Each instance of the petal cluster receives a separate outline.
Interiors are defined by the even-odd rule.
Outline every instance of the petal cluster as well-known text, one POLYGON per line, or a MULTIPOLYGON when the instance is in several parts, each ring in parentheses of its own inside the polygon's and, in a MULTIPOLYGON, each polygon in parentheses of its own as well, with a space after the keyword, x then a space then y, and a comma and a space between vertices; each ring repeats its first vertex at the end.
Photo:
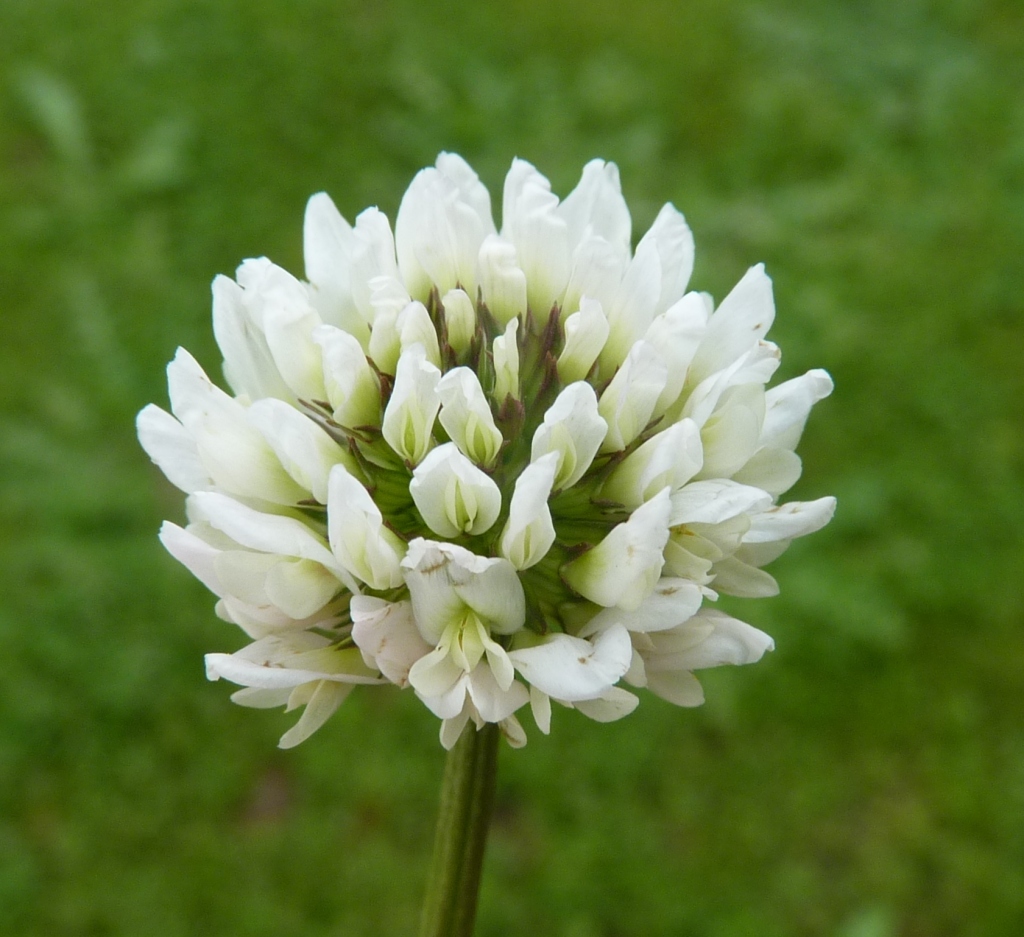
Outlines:
POLYGON ((207 654, 207 676, 241 685, 232 698, 241 705, 303 710, 280 744, 294 746, 322 725, 357 684, 392 684, 412 690, 441 721, 440 741, 450 748, 468 724, 497 723, 514 747, 527 741, 518 713, 528 704, 539 730, 549 732, 553 701, 601 722, 620 718, 637 707, 640 687, 684 707, 704 701, 694 670, 754 662, 773 647, 771 637, 709 605, 721 594, 758 598, 778 591, 765 567, 798 538, 829 523, 835 499, 779 503, 802 472, 795 450, 812 406, 832 391, 829 375, 820 369, 767 389, 781 356, 766 335, 775 315, 771 283, 762 266, 753 267, 716 309, 709 295, 688 290, 695 245, 683 216, 669 203, 632 249, 632 224, 615 165, 594 159, 564 201, 532 165, 517 158, 503 183, 499 226, 486 188, 462 157, 445 152, 412 180, 394 221, 370 208, 349 224, 324 192, 309 199, 304 226, 304 279, 260 257, 213 282, 213 321, 227 392, 183 349, 168 366, 170 412, 150 404, 138 415, 139 442, 169 480, 186 494, 186 527, 166 521, 160 535, 165 547, 217 596, 217 615, 239 626, 251 642, 237 652, 207 654))

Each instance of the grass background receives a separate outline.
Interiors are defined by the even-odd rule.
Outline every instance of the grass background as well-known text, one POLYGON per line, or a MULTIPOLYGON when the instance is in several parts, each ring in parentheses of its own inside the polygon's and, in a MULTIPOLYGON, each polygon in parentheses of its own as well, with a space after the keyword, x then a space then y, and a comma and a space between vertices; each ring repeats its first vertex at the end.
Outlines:
POLYGON ((0 933, 27 937, 379 935, 412 933, 429 851, 442 758, 434 719, 407 693, 360 691, 311 741, 286 755, 274 743, 293 717, 240 710, 202 676, 202 652, 240 647, 242 635, 213 617, 211 598, 158 547, 159 520, 182 517, 181 500, 137 448, 131 419, 147 401, 166 402, 163 367, 179 343, 216 371, 207 284, 245 257, 265 254, 301 274, 301 217, 307 195, 326 188, 349 218, 374 203, 392 216, 409 178, 445 147, 464 154, 495 192, 513 154, 533 160, 564 195, 593 155, 617 160, 638 233, 667 199, 685 211, 699 244, 695 284, 721 298, 749 265, 764 260, 776 284, 783 378, 825 365, 838 391, 815 411, 802 447, 806 475, 794 497, 839 496, 835 523, 776 563, 782 597, 738 604, 740 614, 775 635, 779 650, 757 667, 708 674, 706 707, 684 712, 647 696, 634 717, 606 727, 560 712, 552 734, 502 758, 498 814, 485 870, 479 935, 707 937, 1012 935, 1024 928, 1024 632, 1021 609, 1024 448, 1024 14, 1017 0, 697 2, 538 2, 422 4, 407 0, 144 0, 97 3, 3 0, 0 20, 0 933))

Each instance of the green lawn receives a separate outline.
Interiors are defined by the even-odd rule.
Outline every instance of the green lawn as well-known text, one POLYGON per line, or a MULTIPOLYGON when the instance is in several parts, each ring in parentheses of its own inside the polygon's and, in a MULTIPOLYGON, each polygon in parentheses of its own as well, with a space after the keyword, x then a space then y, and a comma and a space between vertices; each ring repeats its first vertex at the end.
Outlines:
POLYGON ((462 153, 495 191, 513 155, 531 159, 564 195, 593 155, 618 161, 638 234, 667 199, 685 211, 698 242, 695 284, 721 298, 749 265, 764 260, 775 282, 784 378, 824 365, 838 388, 814 413, 801 449, 806 472, 793 497, 839 496, 836 521, 775 564, 782 597, 730 606, 776 637, 778 651, 756 667, 708 674, 706 707, 684 712, 647 695, 632 718, 604 726, 558 711, 552 735, 502 755, 497 818, 485 869, 479 935, 558 937, 1005 937, 1024 928, 1024 494, 1024 16, 1018 0, 639 3, 471 3, 173 0, 2 0, 0 22, 0 933, 14 937, 399 935, 413 932, 430 846, 442 757, 435 719, 408 693, 362 690, 313 739, 287 754, 274 746, 294 716, 240 709, 203 676, 202 653, 240 647, 242 635, 213 616, 211 597, 163 552, 154 536, 162 518, 181 519, 181 499, 136 446, 132 417, 148 401, 166 402, 163 366, 181 343, 215 373, 219 361, 209 325, 209 281, 260 253, 301 274, 302 211, 308 194, 326 188, 349 218, 374 203, 392 215, 412 174, 446 148, 462 153))

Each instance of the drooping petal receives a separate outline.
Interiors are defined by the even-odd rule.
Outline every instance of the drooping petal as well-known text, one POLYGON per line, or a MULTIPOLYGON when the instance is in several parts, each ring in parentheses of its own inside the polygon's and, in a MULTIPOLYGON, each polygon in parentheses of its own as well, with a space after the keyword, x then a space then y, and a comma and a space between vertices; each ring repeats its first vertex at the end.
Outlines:
POLYGON ((294 747, 307 739, 334 714, 353 689, 353 685, 323 680, 316 687, 305 704, 304 710, 296 725, 283 734, 279 741, 279 748, 287 750, 294 747))
POLYGON ((670 629, 691 618, 700 608, 703 598, 703 590, 695 583, 679 578, 662 578, 654 589, 635 610, 626 612, 619 608, 607 608, 597 613, 579 633, 579 637, 588 637, 619 625, 624 626, 629 632, 645 633, 670 629))
POLYGON ((584 715, 593 720, 600 723, 612 722, 625 717, 634 711, 639 704, 639 697, 620 687, 611 687, 598 699, 578 701, 573 706, 584 715))
POLYGON ((549 696, 565 701, 574 701, 598 698, 627 672, 632 656, 632 648, 627 631, 620 625, 613 625, 591 641, 565 634, 552 635, 536 646, 512 651, 509 656, 516 668, 530 684, 549 696))

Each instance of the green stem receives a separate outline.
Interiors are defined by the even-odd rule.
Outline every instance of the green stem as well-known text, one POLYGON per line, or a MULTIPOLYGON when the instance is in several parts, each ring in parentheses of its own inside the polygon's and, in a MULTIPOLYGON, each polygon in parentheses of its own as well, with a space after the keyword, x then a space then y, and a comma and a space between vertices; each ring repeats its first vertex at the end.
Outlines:
POLYGON ((492 811, 497 772, 499 730, 496 724, 487 723, 478 732, 469 724, 447 757, 443 779, 433 856, 421 920, 420 937, 472 937, 484 851, 492 811))

